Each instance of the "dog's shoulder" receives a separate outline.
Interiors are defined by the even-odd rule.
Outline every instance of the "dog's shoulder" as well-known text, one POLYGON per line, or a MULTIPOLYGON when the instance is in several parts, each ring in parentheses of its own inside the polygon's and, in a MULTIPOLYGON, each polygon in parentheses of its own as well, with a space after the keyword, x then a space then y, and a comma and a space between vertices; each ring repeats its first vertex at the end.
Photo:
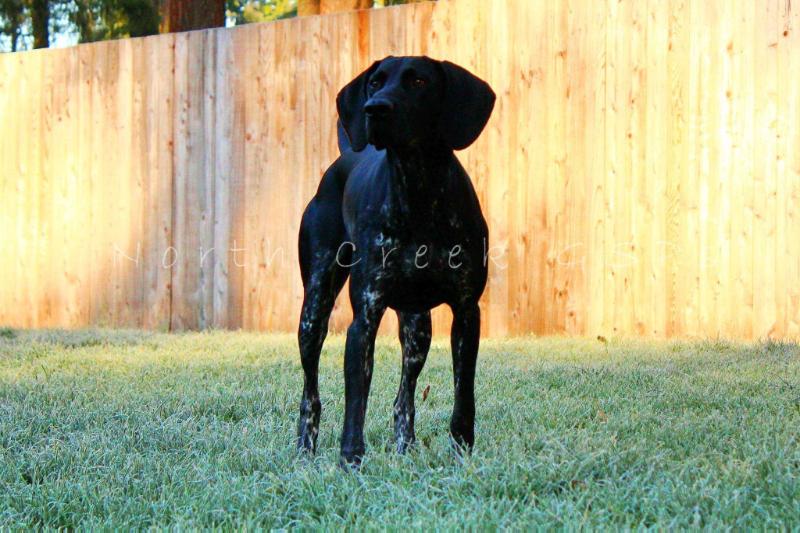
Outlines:
POLYGON ((348 152, 342 155, 342 170, 346 175, 345 196, 357 195, 367 189, 375 189, 376 182, 376 178, 382 174, 384 170, 388 171, 385 151, 378 151, 369 144, 362 152, 348 152))
POLYGON ((335 160, 329 166, 323 174, 318 187, 316 195, 318 197, 342 196, 349 178, 366 159, 364 152, 354 152, 347 149, 335 160))

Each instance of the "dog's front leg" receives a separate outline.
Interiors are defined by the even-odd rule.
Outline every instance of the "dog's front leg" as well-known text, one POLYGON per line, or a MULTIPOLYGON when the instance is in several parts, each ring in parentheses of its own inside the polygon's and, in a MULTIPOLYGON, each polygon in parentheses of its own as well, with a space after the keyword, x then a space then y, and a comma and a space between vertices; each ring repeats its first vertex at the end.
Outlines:
POLYGON ((400 385, 394 405, 394 419, 395 435, 398 453, 404 453, 410 444, 415 441, 414 421, 415 417, 415 411, 414 398, 417 379, 424 366, 431 343, 431 315, 428 311, 423 313, 398 313, 400 341, 402 348, 402 372, 400 385))
MULTIPOLYGON (((373 367, 373 357, 375 337, 385 308, 373 297, 374 291, 364 290, 353 303, 354 319, 347 332, 344 367, 345 379, 345 411, 344 426, 341 439, 341 461, 343 466, 358 466, 365 451, 364 432, 365 417, 373 367)), ((351 300, 354 300, 352 293, 351 288, 351 300)))
POLYGON ((480 310, 476 302, 453 308, 453 323, 451 331, 451 343, 455 391, 454 398, 454 405, 450 428, 452 438, 455 445, 459 448, 465 448, 470 451, 474 444, 474 429, 475 409, 474 384, 480 333, 480 310))

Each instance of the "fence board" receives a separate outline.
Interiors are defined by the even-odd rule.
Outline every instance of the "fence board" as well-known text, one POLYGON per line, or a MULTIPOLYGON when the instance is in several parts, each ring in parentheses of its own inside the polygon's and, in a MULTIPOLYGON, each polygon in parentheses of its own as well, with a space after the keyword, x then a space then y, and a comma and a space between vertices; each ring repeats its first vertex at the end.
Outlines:
MULTIPOLYGON (((483 335, 540 334, 761 337, 800 337, 800 11, 788 0, 687 2, 531 2, 520 0, 443 0, 382 9, 17 54, 0 56, 0 231, 7 237, 0 242, 0 324, 18 327, 108 325, 171 329, 218 327, 294 331, 302 297, 297 262, 297 233, 302 209, 316 189, 320 176, 337 155, 335 96, 339 88, 381 56, 423 53, 460 63, 489 81, 499 96, 495 112, 480 140, 458 155, 472 177, 491 229, 490 274, 483 306, 483 335)), ((345 291, 335 306, 330 329, 341 332, 351 319, 345 291)), ((434 311, 434 332, 446 333, 451 319, 448 309, 434 311)), ((394 313, 387 313, 382 332, 396 329, 394 313)))
POLYGON ((785 144, 785 158, 779 170, 783 175, 785 181, 786 193, 784 200, 786 207, 786 218, 782 220, 786 227, 786 252, 780 262, 785 265, 785 276, 782 283, 778 284, 779 288, 787 294, 785 317, 786 321, 786 335, 795 338, 800 336, 800 286, 797 282, 800 277, 800 148, 800 86, 795 77, 800 68, 800 56, 797 52, 800 48, 800 9, 790 9, 791 2, 784 2, 782 12, 781 39, 779 47, 779 94, 783 97, 779 114, 783 119, 779 127, 779 131, 785 144))
POLYGON ((145 196, 143 210, 145 223, 142 231, 141 246, 143 269, 143 325, 148 328, 163 330, 169 329, 171 306, 171 269, 165 267, 175 260, 170 248, 173 243, 172 213, 173 199, 173 159, 174 155, 173 124, 174 105, 172 72, 174 67, 174 36, 143 39, 144 53, 144 83, 145 114, 142 121, 146 125, 142 148, 143 152, 137 155, 144 163, 143 173, 145 196))
MULTIPOLYGON (((0 235, 6 235, 6 239, 0 239, 0 258, 5 258, 0 264, 0 279, 13 279, 12 260, 15 251, 11 223, 13 219, 11 201, 16 197, 10 180, 14 174, 13 169, 9 166, 12 155, 9 143, 0 143, 0 235)), ((15 79, 11 77, 10 63, 14 58, 9 55, 0 55, 0 123, 7 125, 11 122, 10 112, 15 79)), ((7 324, 12 323, 13 315, 6 302, 10 302, 12 285, 4 282, 0 287, 0 301, 7 304, 0 306, 0 323, 7 324)))

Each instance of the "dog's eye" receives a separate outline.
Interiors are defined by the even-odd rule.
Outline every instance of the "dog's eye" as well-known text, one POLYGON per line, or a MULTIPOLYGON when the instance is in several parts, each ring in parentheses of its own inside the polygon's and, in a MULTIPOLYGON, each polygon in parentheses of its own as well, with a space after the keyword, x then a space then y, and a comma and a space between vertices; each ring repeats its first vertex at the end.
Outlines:
POLYGON ((423 78, 417 77, 412 80, 412 85, 416 88, 422 88, 426 86, 428 81, 423 78))
POLYGON ((381 82, 377 79, 372 79, 369 83, 369 87, 373 89, 377 89, 381 86, 381 82))

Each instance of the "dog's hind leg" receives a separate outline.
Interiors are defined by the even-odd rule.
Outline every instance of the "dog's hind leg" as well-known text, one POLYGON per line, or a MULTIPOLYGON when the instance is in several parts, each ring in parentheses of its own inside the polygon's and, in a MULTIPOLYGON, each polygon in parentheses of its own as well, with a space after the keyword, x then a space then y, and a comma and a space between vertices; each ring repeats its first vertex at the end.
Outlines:
POLYGON ((345 230, 339 213, 337 221, 333 206, 321 206, 312 202, 304 215, 300 235, 300 259, 304 288, 304 296, 298 332, 298 341, 304 376, 304 385, 300 408, 297 435, 297 450, 314 452, 316 448, 321 410, 318 386, 318 370, 320 353, 327 334, 329 318, 337 296, 346 281, 349 271, 348 267, 352 250, 345 241, 345 230))
POLYGON ((399 326, 399 335, 402 348, 402 372, 400 385, 394 405, 394 424, 397 449, 398 453, 404 453, 415 440, 414 422, 415 418, 415 408, 414 399, 417 379, 424 366, 431 343, 431 313, 427 311, 422 313, 406 313, 398 312, 399 326))

